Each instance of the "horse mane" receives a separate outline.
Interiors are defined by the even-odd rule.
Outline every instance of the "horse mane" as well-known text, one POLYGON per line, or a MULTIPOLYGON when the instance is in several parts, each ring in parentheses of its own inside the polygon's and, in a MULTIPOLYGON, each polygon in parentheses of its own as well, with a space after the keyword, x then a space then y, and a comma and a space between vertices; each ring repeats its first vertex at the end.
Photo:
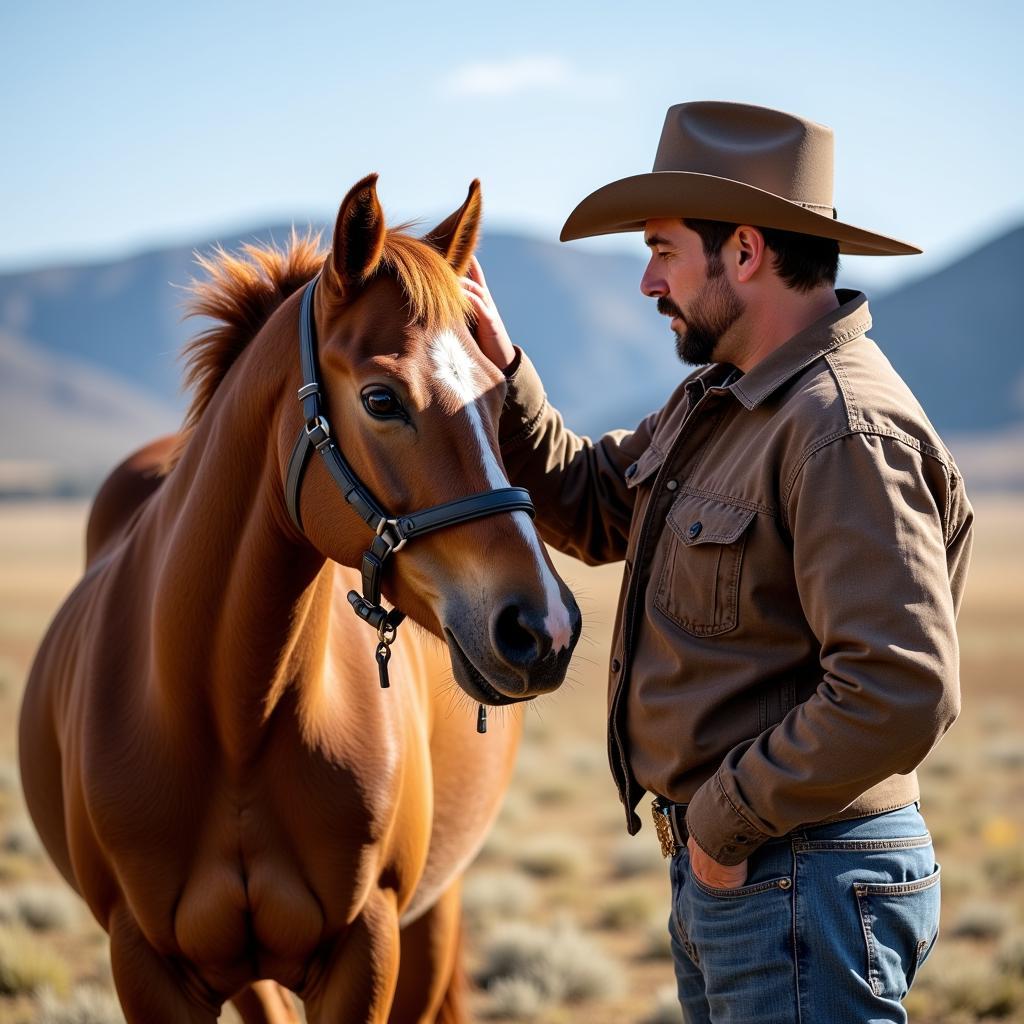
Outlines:
MULTIPOLYGON (((271 243, 246 243, 237 254, 216 246, 210 255, 196 253, 196 262, 206 276, 189 283, 186 316, 206 316, 215 323, 188 341, 183 348, 184 385, 192 394, 179 436, 179 441, 163 467, 165 472, 173 468, 216 391, 233 364, 279 306, 320 271, 327 254, 321 247, 321 234, 310 230, 301 234, 294 229, 284 247, 271 243)), ((406 232, 410 225, 406 224, 387 231, 380 261, 372 276, 388 273, 396 279, 408 302, 410 320, 433 330, 468 316, 469 304, 446 260, 428 244, 406 232)))

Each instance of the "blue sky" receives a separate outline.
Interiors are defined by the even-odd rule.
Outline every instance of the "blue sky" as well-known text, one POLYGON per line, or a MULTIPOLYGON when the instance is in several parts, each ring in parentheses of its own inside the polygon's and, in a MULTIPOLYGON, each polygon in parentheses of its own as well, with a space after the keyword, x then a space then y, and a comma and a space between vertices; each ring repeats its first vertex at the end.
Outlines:
MULTIPOLYGON (((837 132, 836 204, 844 220, 915 242, 926 250, 925 257, 847 260, 848 272, 860 281, 889 283, 939 265, 972 245, 1024 219, 1021 179, 1024 94, 1019 47, 1024 21, 1019 4, 864 0, 844 8, 818 2, 635 5, 597 0, 538 3, 223 3, 182 0, 147 11, 140 3, 6 3, 0 17, 0 104, 3 138, 0 269, 116 255, 169 241, 193 240, 273 221, 330 217, 350 184, 372 169, 381 172, 380 192, 390 217, 434 219, 460 203, 470 178, 481 177, 489 226, 522 229, 553 242, 566 215, 585 194, 612 179, 650 169, 666 108, 677 101, 706 98, 740 100, 799 112, 830 125, 837 132)), ((573 245, 643 251, 638 235, 573 245)))

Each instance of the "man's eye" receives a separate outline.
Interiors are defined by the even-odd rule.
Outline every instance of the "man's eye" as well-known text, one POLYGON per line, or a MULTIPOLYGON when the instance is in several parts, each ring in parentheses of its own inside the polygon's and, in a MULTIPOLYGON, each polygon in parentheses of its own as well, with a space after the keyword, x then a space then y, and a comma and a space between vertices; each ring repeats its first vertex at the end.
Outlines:
POLYGON ((370 414, 378 418, 407 418, 403 406, 395 394, 386 388, 379 386, 372 386, 362 391, 362 398, 364 406, 370 414))

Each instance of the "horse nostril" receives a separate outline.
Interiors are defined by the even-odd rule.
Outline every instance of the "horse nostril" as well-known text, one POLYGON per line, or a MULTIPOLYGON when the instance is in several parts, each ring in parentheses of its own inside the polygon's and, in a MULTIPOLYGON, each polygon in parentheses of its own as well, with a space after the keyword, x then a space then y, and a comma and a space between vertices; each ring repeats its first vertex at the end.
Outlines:
POLYGON ((513 603, 508 605, 493 618, 492 637, 496 651, 509 665, 524 668, 544 658, 551 650, 552 640, 544 625, 543 617, 531 609, 513 603))

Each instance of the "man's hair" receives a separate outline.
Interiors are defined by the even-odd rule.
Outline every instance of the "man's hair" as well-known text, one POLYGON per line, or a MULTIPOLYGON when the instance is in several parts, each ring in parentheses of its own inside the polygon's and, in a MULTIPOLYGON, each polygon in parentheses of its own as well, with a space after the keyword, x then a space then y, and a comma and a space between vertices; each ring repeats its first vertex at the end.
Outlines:
MULTIPOLYGON (((835 240, 758 226, 772 255, 772 264, 775 271, 788 287, 799 292, 806 292, 823 285, 834 286, 839 267, 839 243, 835 240)), ((706 258, 710 262, 718 260, 723 245, 740 225, 721 221, 683 218, 683 223, 700 236, 706 258)))

